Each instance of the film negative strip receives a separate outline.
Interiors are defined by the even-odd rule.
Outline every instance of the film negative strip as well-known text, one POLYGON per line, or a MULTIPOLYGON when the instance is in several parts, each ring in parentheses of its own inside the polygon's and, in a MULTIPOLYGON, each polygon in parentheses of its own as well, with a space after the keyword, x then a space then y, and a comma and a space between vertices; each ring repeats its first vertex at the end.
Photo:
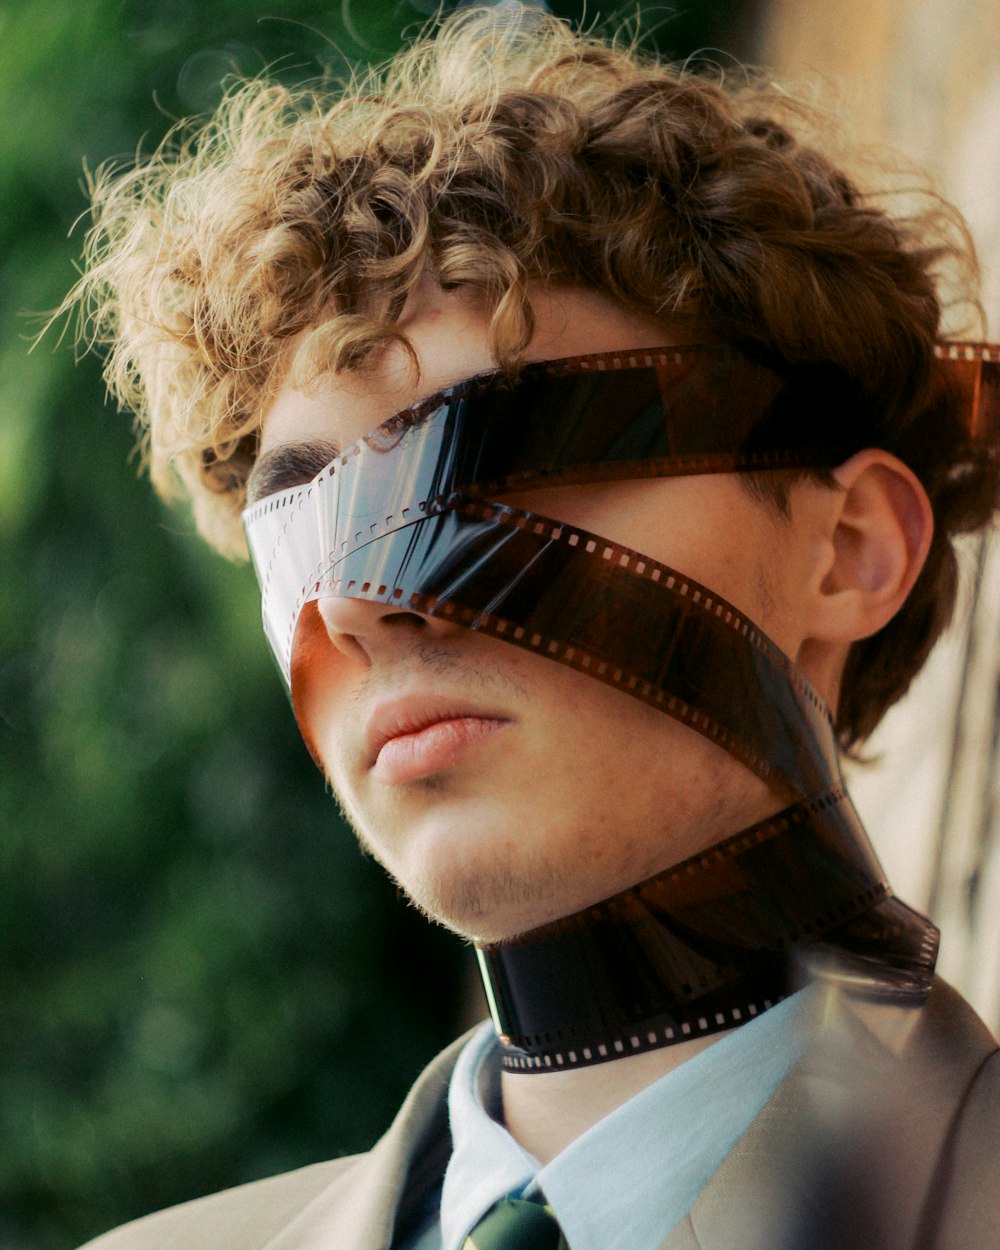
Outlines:
POLYGON ((274 495, 247 509, 243 519, 262 590, 266 626, 287 681, 290 671, 289 622, 308 592, 309 575, 390 529, 426 514, 452 497, 490 498, 505 491, 532 487, 838 463, 857 447, 862 425, 860 401, 847 384, 829 379, 826 389, 797 375, 787 379, 729 347, 685 347, 634 353, 609 353, 526 366, 514 381, 496 373, 468 380, 391 417, 336 458, 308 485, 274 495), (854 437, 845 427, 843 413, 852 414, 854 437), (298 587, 288 586, 291 569, 299 573, 298 587))
MULTIPOLYGON (((804 676, 755 623, 703 585, 634 551, 559 522, 507 506, 468 500, 353 550, 314 583, 314 598, 341 597, 366 599, 449 619, 576 669, 664 711, 722 747, 792 801, 823 790, 839 777, 839 760, 829 709, 804 676)), ((311 657, 322 652, 299 644, 291 691, 302 721, 300 691, 311 682, 311 657)), ((312 614, 299 618, 301 631, 324 630, 321 622, 312 614)))
MULTIPOLYGON (((322 572, 354 549, 464 497, 487 499, 514 489, 708 473, 833 466, 864 446, 881 446, 888 438, 853 387, 828 366, 809 366, 783 374, 731 347, 701 345, 636 352, 604 353, 528 365, 514 381, 493 373, 453 386, 392 417, 342 453, 308 484, 274 495, 245 510, 244 523, 261 588, 265 627, 286 682, 291 678, 291 645, 296 619, 322 572)), ((1000 440, 1000 367, 995 346, 958 342, 940 347, 942 379, 961 394, 960 410, 971 440, 992 451, 1000 440)))
MULTIPOLYGON (((745 613, 684 574, 600 536, 502 502, 502 496, 519 490, 708 473, 832 467, 866 446, 893 448, 893 439, 850 381, 827 365, 788 366, 736 347, 700 345, 584 356, 527 365, 513 380, 495 373, 453 386, 390 418, 338 456, 311 481, 262 501, 244 513, 248 540, 262 588, 264 622, 308 742, 311 737, 302 691, 311 686, 313 657, 330 649, 316 605, 329 597, 363 599, 450 620, 570 666, 670 714, 731 753, 797 806, 766 827, 685 869, 700 892, 685 900, 669 875, 547 929, 480 952, 488 993, 505 1036, 505 1064, 521 1072, 594 1062, 727 1028, 760 1012, 789 992, 792 947, 822 961, 825 950, 856 983, 914 1000, 927 990, 933 966, 937 930, 892 897, 842 787, 830 714, 802 674, 745 613), (752 871, 771 856, 771 874, 752 871)), ((1000 434, 1000 347, 958 342, 939 346, 937 383, 949 402, 927 414, 947 413, 952 441, 967 441, 970 461, 995 456, 1000 434)))
MULTIPOLYGON (((763 1012, 794 990, 802 973, 789 953, 804 947, 813 952, 813 970, 820 968, 825 952, 842 946, 851 956, 848 971, 854 993, 867 991, 902 1002, 922 1000, 934 966, 937 931, 893 897, 844 789, 838 788, 789 809, 654 878, 584 911, 508 941, 480 947, 477 952, 507 1071, 534 1072, 593 1064, 733 1028, 763 1012)), ((837 958, 835 974, 845 976, 844 959, 837 958)))
POLYGON ((937 345, 935 353, 941 365, 942 384, 958 394, 957 406, 970 443, 991 459, 1000 455, 1000 345, 981 342, 944 342, 937 345))

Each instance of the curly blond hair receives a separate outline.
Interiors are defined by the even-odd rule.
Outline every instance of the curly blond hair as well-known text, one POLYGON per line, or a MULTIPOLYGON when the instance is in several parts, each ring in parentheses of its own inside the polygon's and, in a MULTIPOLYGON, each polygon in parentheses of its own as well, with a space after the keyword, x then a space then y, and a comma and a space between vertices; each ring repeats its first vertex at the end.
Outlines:
POLYGON ((230 555, 244 551, 239 518, 262 415, 291 337, 300 335, 296 380, 360 366, 371 353, 402 336, 395 323, 420 279, 477 290, 491 314, 489 341, 500 367, 514 369, 532 333, 529 283, 558 283, 601 289, 636 310, 686 318, 709 336, 758 343, 788 361, 829 361, 855 380, 891 428, 920 434, 920 470, 935 507, 939 532, 912 612, 854 650, 841 700, 840 725, 845 743, 865 735, 908 684, 951 612, 956 575, 949 534, 985 523, 996 487, 957 473, 945 447, 926 453, 934 348, 941 315, 940 272, 974 267, 956 214, 932 199, 920 214, 894 218, 818 149, 812 115, 773 87, 745 79, 733 89, 716 77, 656 62, 629 45, 585 37, 536 9, 462 10, 392 61, 341 89, 293 90, 259 79, 233 88, 210 123, 176 129, 153 156, 128 172, 103 170, 92 181, 94 225, 88 237, 85 275, 69 300, 81 302, 90 341, 110 345, 105 374, 112 394, 136 414, 144 431, 152 480, 163 494, 188 493, 205 538, 230 555))

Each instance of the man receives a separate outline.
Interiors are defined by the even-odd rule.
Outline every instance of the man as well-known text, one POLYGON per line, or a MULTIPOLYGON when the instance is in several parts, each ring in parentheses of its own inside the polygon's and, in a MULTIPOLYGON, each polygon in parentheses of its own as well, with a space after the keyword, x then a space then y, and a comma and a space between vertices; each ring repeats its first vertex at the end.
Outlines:
POLYGON ((938 348, 937 267, 961 259, 945 209, 895 222, 787 123, 777 93, 737 92, 576 36, 556 20, 508 8, 459 16, 396 62, 385 79, 323 102, 254 83, 194 143, 96 191, 98 223, 82 294, 96 300, 113 390, 149 422, 152 477, 164 491, 179 473, 206 536, 222 550, 240 550, 240 513, 261 583, 266 626, 307 743, 363 842, 430 916, 476 943, 494 1021, 445 1053, 420 1080, 391 1131, 367 1157, 324 1164, 169 1211, 99 1239, 99 1247, 486 1247, 526 1219, 539 1243, 587 1247, 1000 1246, 1000 1062, 990 1034, 934 975, 934 927, 893 898, 841 784, 837 750, 859 743, 907 686, 949 617, 956 587, 951 535, 986 525, 996 502, 997 351, 938 348))

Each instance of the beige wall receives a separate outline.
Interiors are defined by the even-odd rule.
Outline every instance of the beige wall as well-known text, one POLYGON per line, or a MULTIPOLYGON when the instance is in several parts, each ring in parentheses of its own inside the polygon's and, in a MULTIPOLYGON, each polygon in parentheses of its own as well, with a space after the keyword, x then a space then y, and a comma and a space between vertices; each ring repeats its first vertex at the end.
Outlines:
POLYGON ((943 190, 958 203, 972 226, 984 265, 984 288, 992 336, 1000 335, 1000 13, 1000 0, 826 0, 821 4, 805 0, 769 0, 761 27, 760 60, 783 76, 826 80, 857 134, 867 140, 887 143, 933 172, 943 190))
MULTIPOLYGON (((914 905, 929 910, 943 931, 940 971, 964 990, 993 1028, 1000 1028, 1000 789, 996 738, 1000 645, 1000 544, 992 538, 981 567, 978 594, 972 595, 979 552, 975 543, 966 550, 966 609, 905 701, 891 713, 871 744, 878 765, 853 774, 852 789, 898 893, 914 905)), ((1000 0, 772 0, 765 10, 757 56, 779 79, 808 84, 837 108, 854 134, 866 142, 889 145, 930 171, 947 197, 959 205, 971 226, 984 268, 983 294, 992 338, 1000 337, 1000 0)))

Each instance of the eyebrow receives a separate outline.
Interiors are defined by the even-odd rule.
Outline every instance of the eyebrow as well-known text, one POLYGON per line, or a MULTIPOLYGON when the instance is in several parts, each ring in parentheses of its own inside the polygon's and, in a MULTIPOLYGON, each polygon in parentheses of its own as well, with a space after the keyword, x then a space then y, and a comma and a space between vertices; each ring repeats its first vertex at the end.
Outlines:
POLYGON ((339 454, 339 448, 330 441, 315 439, 281 445, 261 457, 254 466, 247 480, 246 496, 248 505, 286 489, 309 482, 339 454))

